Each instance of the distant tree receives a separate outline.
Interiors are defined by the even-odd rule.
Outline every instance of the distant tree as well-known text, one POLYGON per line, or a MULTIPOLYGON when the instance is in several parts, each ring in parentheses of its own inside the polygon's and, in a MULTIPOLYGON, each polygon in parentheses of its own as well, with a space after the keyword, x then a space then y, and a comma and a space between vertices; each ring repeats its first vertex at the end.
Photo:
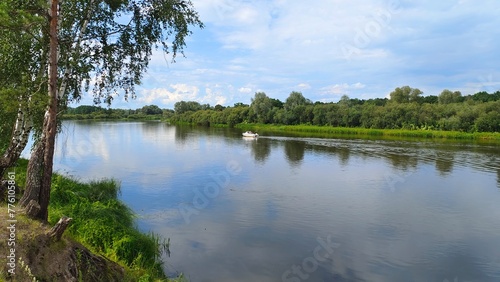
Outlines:
POLYGON ((249 105, 239 102, 235 103, 234 105, 235 109, 237 107, 249 107, 249 105))
POLYGON ((195 101, 179 101, 181 102, 176 102, 174 105, 174 109, 177 114, 181 114, 190 111, 197 111, 202 109, 202 105, 199 103, 195 101))
POLYGON ((284 106, 285 110, 292 110, 296 107, 302 105, 312 104, 312 102, 304 97, 301 92, 292 91, 289 96, 286 100, 284 106))
POLYGON ((308 99, 303 96, 301 92, 292 91, 286 100, 284 106, 285 111, 282 116, 282 119, 285 124, 297 124, 302 121, 311 120, 311 123, 313 118, 309 118, 310 113, 312 116, 312 108, 309 113, 305 113, 306 107, 307 105, 311 105, 313 103, 308 99))
POLYGON ((308 99, 303 96, 301 92, 292 91, 287 98, 283 107, 285 111, 281 115, 281 119, 283 123, 288 124, 298 124, 305 109, 305 106, 313 103, 308 99))
POLYGON ((362 99, 355 98, 351 98, 353 99, 350 99, 350 105, 363 105, 366 101, 362 99))
POLYGON ((456 103, 461 102, 462 96, 461 92, 459 91, 455 91, 453 92, 447 89, 444 89, 438 97, 438 102, 441 104, 445 104, 456 103))
POLYGON ((272 103, 272 106, 276 108, 280 109, 284 107, 284 103, 278 99, 270 98, 272 103))
POLYGON ((344 93, 338 103, 338 104, 344 106, 350 106, 351 102, 351 100, 348 95, 345 95, 344 93))
POLYGON ((214 110, 217 111, 222 111, 226 108, 225 107, 219 104, 218 104, 214 106, 214 110))
POLYGON ((162 109, 163 115, 165 118, 169 118, 172 117, 175 113, 175 111, 171 109, 162 109))
POLYGON ((373 104, 377 106, 382 106, 387 105, 385 104, 389 101, 388 100, 387 98, 377 98, 373 99, 370 99, 365 102, 365 104, 373 104))
POLYGON ((426 96, 422 97, 422 103, 434 104, 438 103, 438 96, 432 95, 428 95, 430 96, 426 96))
MULTIPOLYGON (((421 96, 421 90, 406 87, 396 88, 390 99, 380 98, 366 100, 352 99, 345 95, 336 103, 332 102, 328 103, 321 102, 311 103, 298 92, 293 92, 280 109, 279 100, 268 97, 265 93, 261 92, 256 93, 251 106, 238 103, 221 111, 211 110, 194 112, 190 111, 180 115, 175 115, 170 119, 174 122, 179 121, 196 124, 209 125, 213 123, 233 125, 243 122, 278 123, 283 124, 306 124, 370 128, 391 129, 429 129, 471 131, 499 131, 500 101, 475 102, 470 94, 469 99, 460 98, 458 103, 448 104, 438 103, 439 96, 421 96), (398 100, 398 96, 403 98, 398 100)), ((497 94, 480 93, 475 96, 483 99, 495 99, 497 94)), ((459 95, 456 91, 453 96, 458 100, 459 95)))
POLYGON ((231 127, 248 119, 249 106, 238 106, 238 107, 226 108, 223 112, 223 114, 227 115, 226 123, 231 127))
POLYGON ((271 119, 271 111, 273 107, 273 103, 271 99, 263 92, 256 92, 254 98, 251 99, 252 102, 250 106, 253 111, 257 117, 257 121, 260 123, 266 123, 270 121, 271 119))
POLYGON ((391 101, 398 103, 418 102, 420 97, 423 92, 417 88, 412 88, 408 86, 404 86, 402 87, 398 87, 393 91, 390 93, 390 97, 391 101))
POLYGON ((500 96, 500 93, 490 94, 488 92, 482 91, 477 93, 476 92, 473 96, 472 94, 472 99, 475 101, 484 102, 495 101, 497 97, 495 96, 498 95, 500 96))
POLYGON ((477 119, 476 118, 475 124, 477 131, 484 132, 500 132, 500 112, 498 111, 489 111, 491 112, 481 114, 477 119))
POLYGON ((420 102, 421 96, 423 93, 422 91, 417 88, 413 88, 415 89, 411 89, 409 96, 409 101, 412 102, 420 102))
POLYGON ((492 95, 494 99, 494 101, 496 101, 500 100, 500 91, 496 91, 496 92, 492 94, 492 95))
MULTIPOLYGON (((104 110, 102 108, 98 106, 88 105, 82 105, 77 107, 72 110, 71 111, 72 114, 90 114, 94 112, 100 111, 104 110)), ((70 110, 67 111, 70 112, 70 110)))
POLYGON ((313 122, 311 122, 315 125, 325 125, 326 123, 326 116, 328 108, 328 105, 326 104, 316 104, 315 102, 313 112, 313 122))
POLYGON ((154 105, 148 105, 141 108, 141 112, 146 115, 158 115, 163 113, 163 112, 158 106, 154 105))

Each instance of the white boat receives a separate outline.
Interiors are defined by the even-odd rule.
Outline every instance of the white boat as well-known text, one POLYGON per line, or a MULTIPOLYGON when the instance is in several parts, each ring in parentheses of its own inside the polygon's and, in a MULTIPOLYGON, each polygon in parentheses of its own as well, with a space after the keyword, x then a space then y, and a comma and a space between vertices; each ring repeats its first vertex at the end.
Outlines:
POLYGON ((243 133, 242 132, 243 137, 250 137, 255 138, 259 136, 257 133, 253 133, 252 131, 247 131, 243 133))

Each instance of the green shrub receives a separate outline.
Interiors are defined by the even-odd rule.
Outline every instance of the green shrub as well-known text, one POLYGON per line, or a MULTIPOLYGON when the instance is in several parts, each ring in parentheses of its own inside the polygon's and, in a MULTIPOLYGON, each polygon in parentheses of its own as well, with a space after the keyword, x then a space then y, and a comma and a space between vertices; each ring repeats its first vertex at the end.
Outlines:
POLYGON ((160 258, 163 245, 159 237, 151 234, 143 234, 136 229, 134 223, 134 216, 131 210, 117 199, 119 192, 119 183, 113 180, 106 179, 99 181, 92 181, 88 183, 82 183, 72 178, 55 174, 53 178, 51 197, 49 208, 49 221, 53 224, 63 215, 73 218, 71 225, 67 228, 67 233, 93 250, 121 262, 142 275, 156 279, 165 279, 160 258))

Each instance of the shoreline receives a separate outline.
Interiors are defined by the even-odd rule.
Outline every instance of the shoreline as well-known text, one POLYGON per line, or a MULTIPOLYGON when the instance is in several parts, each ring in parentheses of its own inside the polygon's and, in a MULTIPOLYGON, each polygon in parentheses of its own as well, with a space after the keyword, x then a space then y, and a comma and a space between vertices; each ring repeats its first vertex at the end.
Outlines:
POLYGON ((217 128, 236 128, 245 131, 250 130, 256 132, 261 132, 275 134, 283 134, 292 135, 296 137, 340 138, 350 138, 380 140, 404 140, 423 141, 427 140, 442 141, 456 141, 500 144, 500 132, 473 132, 451 131, 419 129, 383 129, 356 127, 341 127, 310 125, 306 124, 293 125, 271 124, 247 123, 239 123, 232 126, 227 124, 211 123, 203 125, 185 122, 171 122, 169 119, 133 118, 118 119, 114 118, 93 118, 73 119, 69 118, 63 120, 77 121, 100 122, 105 121, 128 122, 165 122, 173 125, 186 126, 195 126, 217 128))
MULTIPOLYGON (((48 225, 28 218, 19 210, 18 218, 23 224, 18 228, 17 257, 24 260, 25 268, 19 268, 21 260, 16 260, 19 275, 8 276, 6 267, 0 268, 0 280, 11 277, 15 279, 34 278, 44 281, 48 278, 57 276, 61 270, 54 267, 54 263, 58 264, 68 260, 67 255, 80 256, 73 254, 75 248, 81 251, 93 260, 86 261, 76 260, 70 267, 82 269, 76 274, 79 281, 90 281, 98 275, 104 275, 112 281, 184 281, 182 274, 177 278, 168 278, 163 268, 162 253, 169 248, 169 241, 153 233, 145 233, 140 231, 135 224, 135 215, 131 209, 118 198, 120 191, 120 185, 118 181, 109 179, 82 181, 70 176, 54 173, 52 180, 48 225), (63 235, 61 242, 38 244, 37 242, 46 235, 47 229, 54 225, 63 216, 71 217, 72 221, 63 235), (81 263, 91 266, 94 261, 101 261, 93 267, 82 268, 81 263), (32 254, 41 254, 38 258, 32 254), (90 280, 85 277, 95 277, 90 280), (112 279, 108 277, 119 277, 112 279)), ((17 165, 11 169, 16 177, 16 183, 21 190, 15 197, 20 199, 25 184, 27 163, 27 159, 20 159, 17 165)), ((5 218, 7 203, 1 200, 0 209, 5 218)), ((8 249, 7 244, 2 240, 0 248, 4 254, 8 249)))
MULTIPOLYGON (((496 132, 476 132, 472 133, 456 131, 446 131, 417 129, 413 130, 403 129, 374 129, 358 127, 353 128, 345 127, 320 126, 312 125, 290 125, 268 124, 246 123, 240 123, 233 126, 244 131, 250 130, 256 132, 276 134, 288 134, 300 137, 338 138, 384 139, 412 140, 421 141, 427 140, 448 141, 472 141, 484 143, 500 143, 500 133, 496 132)), ((210 124, 209 127, 231 127, 225 124, 210 124)), ((180 122, 182 123, 172 123, 175 125, 196 125, 180 122)))
POLYGON ((239 124, 234 127, 242 129, 252 128, 256 130, 266 131, 289 132, 322 133, 336 135, 354 135, 377 136, 388 136, 399 137, 445 139, 479 140, 495 140, 500 141, 500 133, 494 132, 476 132, 472 133, 456 131, 421 130, 421 129, 412 130, 402 129, 373 129, 357 127, 353 128, 343 127, 319 126, 311 125, 280 125, 258 124, 239 124))

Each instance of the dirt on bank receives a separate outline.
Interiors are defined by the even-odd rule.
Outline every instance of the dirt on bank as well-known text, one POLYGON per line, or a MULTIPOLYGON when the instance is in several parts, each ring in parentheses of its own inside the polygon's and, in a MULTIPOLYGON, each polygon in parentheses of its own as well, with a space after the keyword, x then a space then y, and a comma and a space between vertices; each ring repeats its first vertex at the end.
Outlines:
POLYGON ((60 241, 56 241, 47 235, 51 227, 40 222, 32 220, 21 214, 17 207, 13 209, 5 203, 0 203, 0 210, 0 281, 59 281, 63 282, 74 281, 126 281, 124 268, 109 259, 92 253, 82 245, 64 236, 60 241))

